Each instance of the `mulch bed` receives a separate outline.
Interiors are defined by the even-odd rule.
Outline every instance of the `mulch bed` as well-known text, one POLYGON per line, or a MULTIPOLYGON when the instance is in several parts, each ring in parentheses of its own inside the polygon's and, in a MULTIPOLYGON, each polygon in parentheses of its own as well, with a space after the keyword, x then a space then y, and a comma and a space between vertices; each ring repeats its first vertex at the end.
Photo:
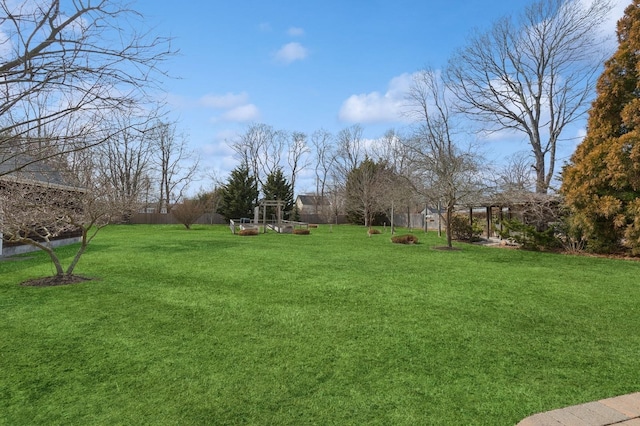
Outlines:
POLYGON ((40 278, 32 279, 25 281, 20 284, 23 286, 46 287, 52 286, 70 285, 92 280, 91 278, 85 277, 78 275, 73 275, 69 276, 58 277, 56 276, 40 278))

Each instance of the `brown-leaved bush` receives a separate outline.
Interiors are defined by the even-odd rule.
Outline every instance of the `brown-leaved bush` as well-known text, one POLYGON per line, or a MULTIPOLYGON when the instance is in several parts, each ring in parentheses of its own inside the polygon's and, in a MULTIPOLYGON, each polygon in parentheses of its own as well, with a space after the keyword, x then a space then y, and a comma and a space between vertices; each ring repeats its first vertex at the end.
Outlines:
POLYGON ((393 243, 400 244, 417 244, 419 239, 415 236, 411 234, 407 234, 405 235, 400 235, 392 237, 391 240, 393 243))

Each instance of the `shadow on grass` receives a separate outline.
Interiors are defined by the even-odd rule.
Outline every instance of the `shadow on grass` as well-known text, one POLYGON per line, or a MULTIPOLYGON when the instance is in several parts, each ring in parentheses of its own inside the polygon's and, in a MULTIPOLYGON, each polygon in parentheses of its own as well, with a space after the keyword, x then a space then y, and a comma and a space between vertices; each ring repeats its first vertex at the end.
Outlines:
POLYGON ((187 252, 192 252, 195 250, 207 250, 208 252, 225 250, 237 247, 240 244, 231 242, 209 241, 195 241, 187 240, 185 241, 171 241, 170 243, 153 245, 154 246, 145 246, 137 247, 136 250, 142 253, 152 253, 157 256, 164 254, 187 252))
POLYGON ((458 247, 440 246, 436 246, 432 247, 433 250, 444 251, 449 251, 454 252, 461 251, 462 249, 458 247))

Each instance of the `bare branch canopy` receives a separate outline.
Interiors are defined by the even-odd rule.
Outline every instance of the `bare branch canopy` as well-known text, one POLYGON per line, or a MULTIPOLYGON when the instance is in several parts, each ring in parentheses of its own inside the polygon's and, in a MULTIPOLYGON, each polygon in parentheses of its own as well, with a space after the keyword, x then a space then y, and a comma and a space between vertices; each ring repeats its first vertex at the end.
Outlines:
MULTIPOLYGON (((18 155, 29 154, 35 162, 99 144, 123 129, 107 124, 111 113, 125 114, 155 102, 160 80, 166 75, 161 65, 172 53, 169 39, 154 36, 139 29, 145 28, 141 15, 115 0, 76 0, 72 2, 57 0, 40 0, 22 1, 0 0, 0 30, 3 36, 0 43, 0 162, 9 162, 18 155)), ((11 167, 3 167, 3 175, 12 172, 11 167)))
POLYGON ((598 71, 605 57, 602 47, 602 38, 598 31, 599 25, 612 8, 608 0, 594 0, 585 7, 582 0, 540 0, 533 3, 518 18, 508 17, 497 21, 489 31, 476 34, 450 60, 447 76, 449 84, 457 101, 457 107, 474 120, 478 120, 486 131, 509 130, 524 133, 531 147, 536 175, 536 193, 546 193, 554 176, 557 143, 561 134, 570 123, 583 116, 590 103, 598 71))

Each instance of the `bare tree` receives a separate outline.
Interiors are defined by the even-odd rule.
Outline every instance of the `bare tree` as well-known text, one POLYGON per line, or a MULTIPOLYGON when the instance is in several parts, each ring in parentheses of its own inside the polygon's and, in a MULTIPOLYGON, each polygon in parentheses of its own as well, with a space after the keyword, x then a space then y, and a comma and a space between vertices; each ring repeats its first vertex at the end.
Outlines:
POLYGON ((561 134, 566 127, 584 114, 589 105, 599 69, 605 56, 601 50, 602 43, 598 32, 599 24, 612 8, 609 0, 594 0, 585 8, 583 0, 538 0, 533 3, 517 18, 508 17, 497 21, 489 31, 473 36, 465 47, 458 51, 450 60, 447 76, 459 108, 471 118, 480 121, 486 131, 510 130, 525 133, 535 158, 536 192, 546 194, 554 176, 557 144, 561 134))
POLYGON ((416 74, 408 95, 410 108, 409 113, 416 121, 415 135, 407 141, 407 147, 412 151, 415 164, 419 171, 423 184, 422 194, 434 205, 442 203, 445 209, 445 218, 448 248, 452 246, 452 220, 456 205, 462 203, 471 196, 477 194, 479 187, 478 182, 480 157, 470 148, 463 148, 454 141, 455 131, 455 120, 447 102, 446 90, 442 83, 439 73, 427 69, 416 74))
POLYGON ((335 153, 333 149, 333 135, 329 132, 323 129, 321 129, 313 133, 311 137, 311 142, 313 146, 315 157, 316 194, 322 197, 324 197, 330 177, 330 174, 335 162, 335 153))
POLYGON ((337 145, 335 161, 337 176, 341 177, 344 181, 350 172, 357 168, 365 155, 365 151, 363 145, 362 134, 363 130, 361 126, 357 124, 341 130, 337 136, 337 145))
MULTIPOLYGON (((102 181, 107 183, 112 188, 113 196, 121 198, 123 203, 134 209, 141 204, 150 190, 152 170, 153 143, 152 134, 147 129, 143 130, 137 129, 136 119, 131 117, 119 117, 114 124, 120 128, 125 129, 121 133, 113 134, 102 144, 95 149, 87 151, 95 156, 94 169, 102 181)), ((146 121, 146 117, 142 117, 143 126, 146 121)), ((124 212, 126 216, 134 211, 124 212)))
POLYGON ((418 179, 416 165, 413 159, 412 151, 406 142, 406 137, 391 129, 386 132, 377 142, 371 150, 372 155, 378 162, 383 161, 390 170, 388 186, 385 196, 386 204, 386 212, 392 223, 392 231, 393 233, 394 218, 395 214, 402 208, 406 208, 407 222, 407 226, 411 228, 411 209, 416 204, 418 179))
POLYGON ((532 192, 535 186, 535 176, 529 155, 525 152, 517 152, 508 157, 505 165, 497 172, 496 177, 497 178, 496 185, 497 190, 504 193, 511 194, 518 193, 523 194, 532 192))
POLYGON ((288 149, 287 158, 291 173, 290 183, 295 193, 295 186, 297 175, 303 170, 308 167, 310 163, 308 157, 310 150, 306 142, 307 136, 301 132, 293 132, 290 137, 290 141, 288 149))
POLYGON ((285 151, 287 134, 283 131, 277 130, 271 126, 266 124, 259 123, 257 124, 251 124, 242 135, 230 143, 230 146, 239 157, 242 165, 246 166, 257 180, 260 186, 264 185, 267 176, 272 173, 278 168, 282 166, 282 153, 285 151))
MULTIPOLYGON (((97 179, 82 182, 73 180, 72 185, 54 183, 35 179, 19 172, 13 172, 2 177, 0 181, 0 199, 2 207, 2 219, 0 229, 6 240, 30 245, 42 250, 48 254, 56 270, 54 282, 63 283, 73 279, 75 268, 88 245, 100 230, 110 222, 112 218, 120 215, 129 208, 120 197, 114 195, 108 183, 97 179), (63 235, 78 232, 81 237, 80 246, 68 266, 64 268, 61 259, 52 244, 54 239, 63 235)), ((82 173, 83 178, 91 173, 82 173)))
POLYGON ((207 200, 202 198, 186 199, 188 198, 182 200, 182 202, 177 204, 171 209, 171 213, 178 222, 184 225, 187 230, 191 229, 191 225, 193 224, 205 213, 207 200))
MULTIPOLYGON (((27 153, 32 163, 99 144, 124 129, 112 127, 112 134, 104 134, 104 121, 109 119, 111 113, 129 111, 141 104, 152 102, 159 78, 166 74, 159 68, 171 53, 169 39, 154 37, 139 30, 144 27, 141 15, 113 0, 79 0, 63 3, 59 0, 45 0, 23 1, 0 0, 0 29, 3 35, 0 45, 3 55, 0 67, 0 161, 9 163, 27 153)), ((17 168, 4 166, 1 171, 7 175, 17 168)))
POLYGON ((395 177, 385 161, 375 161, 367 157, 353 170, 349 174, 346 181, 345 191, 347 214, 353 216, 352 220, 357 218, 363 220, 365 226, 371 227, 375 216, 379 214, 387 212, 387 206, 391 205, 391 189, 395 181, 395 177))
POLYGON ((172 204, 179 201, 190 184, 195 180, 199 165, 199 160, 191 150, 189 150, 185 136, 176 134, 176 126, 172 123, 158 123, 152 131, 154 148, 156 152, 154 159, 157 170, 159 183, 159 211, 167 214, 171 209, 172 204))

